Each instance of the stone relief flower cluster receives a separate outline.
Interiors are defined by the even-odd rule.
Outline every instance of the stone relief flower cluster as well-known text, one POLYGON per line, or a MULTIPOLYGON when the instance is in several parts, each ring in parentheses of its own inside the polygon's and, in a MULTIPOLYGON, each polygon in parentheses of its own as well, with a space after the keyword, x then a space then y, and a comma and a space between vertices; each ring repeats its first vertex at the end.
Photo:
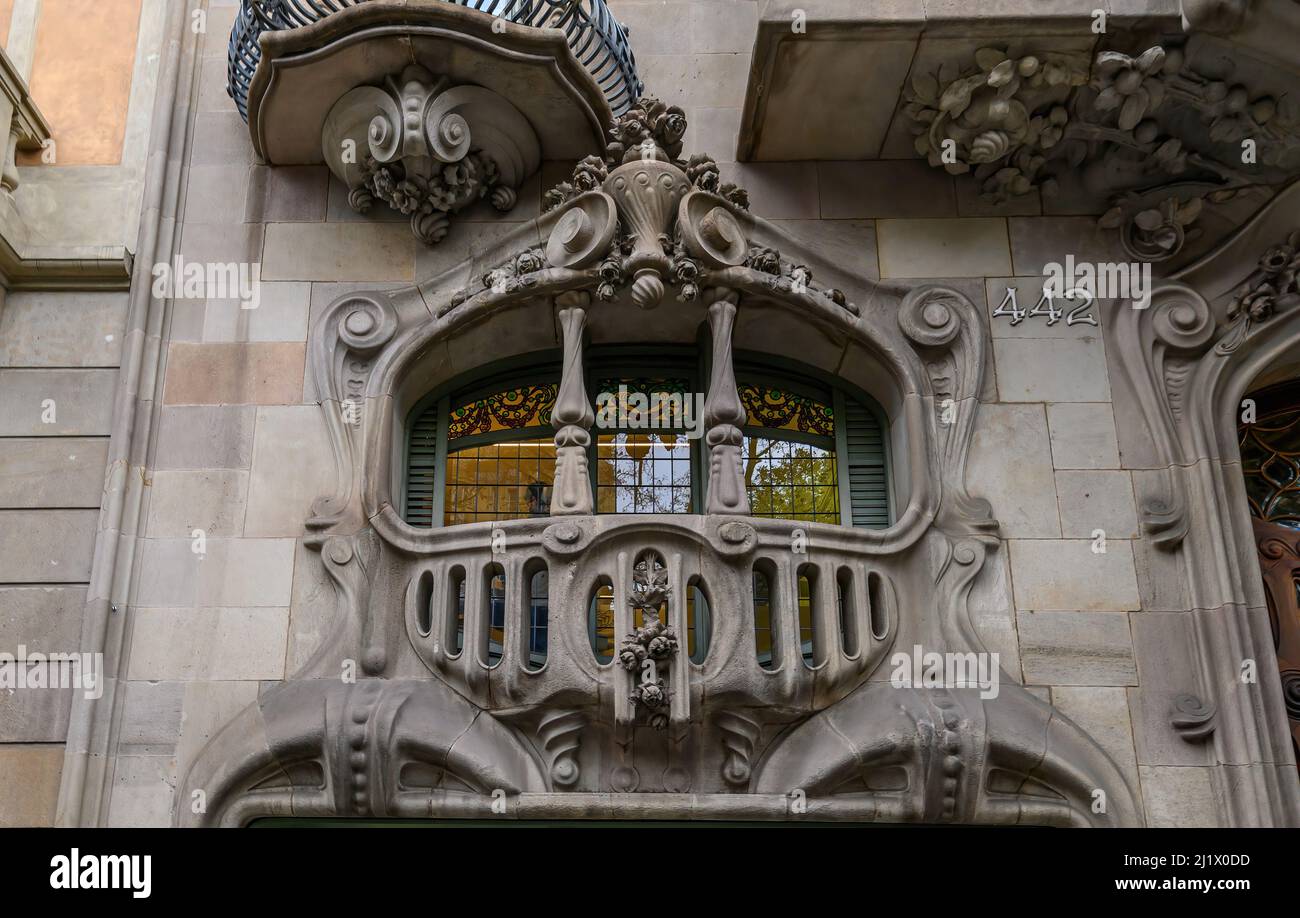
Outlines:
POLYGON ((1100 50, 1089 67, 1081 54, 1019 54, 986 47, 975 53, 975 68, 949 81, 925 73, 913 77, 905 110, 914 122, 917 151, 952 174, 974 173, 985 199, 998 204, 1037 189, 1047 198, 1059 193, 1064 172, 1076 173, 1085 192, 1111 198, 1100 225, 1119 230, 1129 251, 1146 261, 1174 256, 1195 234, 1187 230, 1206 204, 1221 203, 1237 191, 1258 183, 1259 176, 1241 168, 1240 142, 1250 139, 1259 146, 1259 162, 1300 170, 1300 113, 1289 99, 1251 91, 1243 80, 1227 81, 1203 60, 1190 64, 1184 45, 1160 44, 1133 56, 1118 50, 1100 50), (1177 181, 1199 183, 1199 192, 1162 187, 1177 181))
POLYGON ((381 165, 371 156, 366 156, 363 185, 350 194, 350 203, 356 211, 366 213, 376 197, 404 215, 412 218, 412 227, 424 243, 433 244, 445 237, 450 227, 449 215, 489 195, 494 207, 501 211, 508 211, 516 202, 516 192, 508 186, 500 184, 496 163, 484 153, 475 150, 456 163, 440 164, 427 176, 410 172, 401 164, 381 165))
POLYGON ((922 73, 913 78, 904 111, 916 122, 916 150, 932 164, 956 175, 973 171, 986 196, 999 200, 1028 192, 1038 180, 1049 151, 1061 141, 1070 114, 1064 104, 1072 89, 1087 82, 1087 64, 1080 55, 1050 53, 1013 56, 995 48, 983 48, 976 52, 977 71, 942 85, 936 76, 922 73))
POLYGON ((1227 316, 1231 321, 1243 316, 1254 322, 1263 322, 1280 311, 1291 309, 1300 304, 1300 287, 1297 283, 1297 277, 1300 272, 1300 229, 1289 235, 1285 242, 1269 249, 1262 255, 1255 271, 1249 276, 1230 303, 1227 316))
POLYGON ((560 206, 580 194, 599 188, 608 176, 609 170, 638 159, 652 159, 672 163, 685 171, 693 187, 716 194, 742 209, 749 207, 748 193, 736 184, 723 182, 716 162, 708 155, 694 155, 687 161, 680 159, 683 138, 688 125, 684 112, 680 107, 667 105, 654 97, 644 96, 620 117, 610 131, 611 138, 603 157, 590 155, 578 163, 570 180, 558 184, 543 197, 543 210, 550 210, 560 206))

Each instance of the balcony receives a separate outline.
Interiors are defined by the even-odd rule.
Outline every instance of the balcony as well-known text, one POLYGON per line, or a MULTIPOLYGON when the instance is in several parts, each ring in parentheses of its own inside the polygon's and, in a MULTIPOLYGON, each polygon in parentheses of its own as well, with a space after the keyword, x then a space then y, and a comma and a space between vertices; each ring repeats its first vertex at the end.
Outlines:
POLYGON ((909 582, 910 552, 879 553, 879 535, 828 525, 742 517, 649 515, 520 520, 413 533, 383 515, 375 521, 382 537, 400 550, 385 568, 391 580, 377 588, 388 596, 402 593, 406 635, 423 663, 479 706, 502 714, 542 705, 589 709, 593 719, 682 730, 701 720, 702 698, 736 711, 752 705, 793 718, 829 707, 862 685, 895 639, 902 585, 909 582), (528 651, 530 582, 533 574, 547 571, 548 644, 543 660, 528 651), (592 599, 604 585, 611 602, 613 645, 599 659, 593 643, 592 599), (657 612, 678 646, 639 651, 632 635, 654 622, 657 612), (755 571, 767 580, 770 611, 759 622, 752 584, 755 571), (688 621, 687 590, 697 590, 707 598, 707 615, 696 602, 698 621, 688 621), (756 632, 771 629, 771 655, 756 653, 756 632), (646 697, 639 685, 662 678, 664 696, 646 697), (806 618, 800 623, 800 579, 807 579, 806 618), (689 654, 688 632, 694 625, 700 651, 689 654), (493 577, 504 577, 504 592, 489 590, 493 577))
POLYGON ((261 38, 266 33, 310 27, 339 12, 358 6, 421 8, 451 5, 477 11, 501 21, 537 29, 561 30, 573 56, 597 83, 614 115, 625 112, 641 93, 634 57, 623 28, 617 21, 603 0, 426 0, 422 3, 397 4, 380 0, 243 0, 232 31, 229 50, 229 92, 246 122, 249 117, 249 94, 262 55, 261 38))

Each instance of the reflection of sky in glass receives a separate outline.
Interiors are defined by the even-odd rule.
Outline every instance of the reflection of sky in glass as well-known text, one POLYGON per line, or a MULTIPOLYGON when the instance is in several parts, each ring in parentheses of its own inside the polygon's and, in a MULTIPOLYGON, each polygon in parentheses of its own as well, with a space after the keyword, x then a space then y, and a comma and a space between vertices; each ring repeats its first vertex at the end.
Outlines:
POLYGON ((620 433, 601 436, 598 443, 597 493, 598 513, 687 513, 691 511, 691 452, 689 439, 683 434, 657 433, 620 433))

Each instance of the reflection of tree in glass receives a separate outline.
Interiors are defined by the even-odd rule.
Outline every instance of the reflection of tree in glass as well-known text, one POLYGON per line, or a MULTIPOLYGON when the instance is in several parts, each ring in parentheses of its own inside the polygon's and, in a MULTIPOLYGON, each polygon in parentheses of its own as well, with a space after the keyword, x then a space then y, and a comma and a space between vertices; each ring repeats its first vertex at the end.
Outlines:
POLYGON ((598 446, 598 466, 599 511, 621 513, 690 513, 690 455, 689 442, 684 435, 668 433, 652 434, 621 434, 601 436, 598 446))
POLYGON ((784 440, 761 437, 746 437, 744 445, 744 477, 753 515, 790 519, 829 522, 837 522, 839 514, 837 473, 834 453, 818 447, 784 440))

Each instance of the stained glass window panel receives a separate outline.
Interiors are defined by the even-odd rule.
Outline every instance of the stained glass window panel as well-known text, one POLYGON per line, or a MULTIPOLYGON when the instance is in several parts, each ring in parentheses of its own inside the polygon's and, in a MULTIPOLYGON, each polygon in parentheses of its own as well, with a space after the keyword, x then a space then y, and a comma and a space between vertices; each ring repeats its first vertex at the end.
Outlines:
POLYGON ((550 427, 558 384, 535 384, 514 387, 463 403, 450 410, 447 439, 452 442, 470 436, 535 427, 550 427))

